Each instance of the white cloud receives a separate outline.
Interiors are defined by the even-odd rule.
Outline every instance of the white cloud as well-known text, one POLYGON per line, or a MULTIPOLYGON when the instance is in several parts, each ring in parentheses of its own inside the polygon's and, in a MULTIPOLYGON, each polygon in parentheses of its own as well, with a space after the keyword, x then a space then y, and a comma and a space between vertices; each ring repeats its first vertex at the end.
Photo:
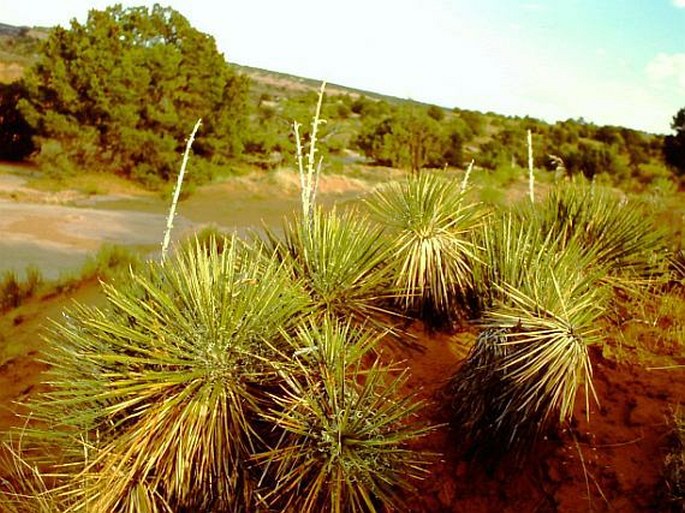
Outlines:
MULTIPOLYGON (((655 82, 672 82, 685 89, 685 53, 677 53, 673 54, 659 53, 646 65, 646 72, 649 79, 655 82)), ((678 0, 681 1, 685 7, 685 0, 678 0)))
POLYGON ((681 8, 685 8, 685 0, 673 0, 673 5, 676 7, 681 8))

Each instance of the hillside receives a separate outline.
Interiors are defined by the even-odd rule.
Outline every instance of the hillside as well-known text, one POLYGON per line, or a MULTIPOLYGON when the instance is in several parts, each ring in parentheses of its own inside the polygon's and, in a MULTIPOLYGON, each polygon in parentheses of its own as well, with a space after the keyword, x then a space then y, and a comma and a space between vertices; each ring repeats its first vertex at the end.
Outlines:
MULTIPOLYGON (((662 157, 663 137, 617 126, 598 126, 578 118, 551 123, 528 117, 514 117, 425 104, 329 83, 323 114, 328 123, 322 127, 321 146, 328 170, 336 173, 345 172, 354 163, 394 167, 463 168, 473 159, 477 167, 506 177, 512 168, 525 167, 527 161, 526 130, 532 131, 536 167, 571 174, 582 173, 587 177, 631 191, 678 188, 662 157), (388 134, 400 129, 410 134, 426 131, 429 135, 420 159, 400 154, 395 147, 408 145, 408 141, 388 141, 388 134)), ((289 165, 295 149, 291 132, 292 122, 297 121, 307 129, 320 84, 317 80, 235 64, 235 69, 249 79, 251 113, 247 129, 243 134, 243 164, 262 169, 272 169, 289 165)), ((0 82, 10 82, 20 79, 24 69, 35 60, 41 39, 46 37, 48 30, 0 25, 0 82)))

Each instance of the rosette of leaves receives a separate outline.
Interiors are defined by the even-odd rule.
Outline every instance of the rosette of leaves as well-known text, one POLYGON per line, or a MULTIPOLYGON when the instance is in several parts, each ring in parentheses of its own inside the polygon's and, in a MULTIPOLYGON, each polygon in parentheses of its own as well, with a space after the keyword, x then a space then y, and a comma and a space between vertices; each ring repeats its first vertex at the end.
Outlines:
POLYGON ((664 274, 666 258, 665 235, 650 211, 638 202, 619 195, 613 190, 581 183, 554 187, 543 201, 520 209, 518 214, 523 222, 534 224, 544 236, 548 235, 559 240, 562 245, 574 243, 592 253, 598 264, 604 266, 607 274, 606 279, 614 285, 627 287, 646 282, 664 274))
POLYGON ((266 231, 266 246, 268 252, 273 252, 296 281, 301 281, 309 298, 312 314, 319 317, 331 316, 343 319, 351 319, 361 325, 369 321, 379 329, 384 330, 384 320, 390 312, 382 307, 383 298, 389 295, 384 264, 388 254, 382 235, 382 228, 373 225, 363 216, 354 210, 338 211, 334 209, 327 212, 318 207, 312 210, 312 215, 306 218, 299 217, 285 222, 282 237, 271 230, 266 231))
POLYGON ((272 449, 257 456, 264 469, 263 483, 269 491, 265 496, 266 502, 277 511, 326 512, 378 512, 401 505, 400 492, 414 489, 416 480, 425 476, 430 456, 410 449, 408 444, 434 428, 417 423, 415 416, 423 403, 412 396, 402 396, 401 391, 406 379, 406 372, 392 373, 376 359, 371 360, 367 357, 379 338, 378 334, 326 317, 321 321, 311 320, 289 339, 293 350, 291 363, 282 370, 283 390, 272 396, 275 407, 263 415, 266 421, 276 426, 277 439, 272 449))
POLYGON ((151 263, 146 272, 133 273, 130 282, 104 286, 107 305, 103 309, 79 305, 70 310, 66 322, 54 325, 48 338, 47 362, 52 366, 49 377, 50 389, 32 411, 48 428, 33 434, 42 442, 55 444, 66 461, 60 494, 65 501, 65 511, 155 512, 206 511, 254 511, 254 488, 247 463, 261 442, 255 423, 276 377, 272 363, 283 332, 290 328, 306 306, 306 298, 276 261, 250 251, 235 238, 224 239, 222 250, 212 241, 185 247, 162 264, 151 263))
POLYGON ((562 247, 557 240, 539 238, 524 227, 516 228, 510 217, 500 227, 486 247, 508 249, 493 264, 488 276, 490 298, 484 309, 480 322, 483 330, 467 359, 451 380, 448 389, 452 412, 452 424, 470 453, 490 463, 506 455, 523 459, 541 434, 570 419, 573 413, 577 393, 581 387, 585 390, 586 412, 590 397, 595 396, 592 384, 592 370, 588 347, 598 341, 597 321, 604 311, 608 298, 607 288, 600 283, 605 272, 597 265, 593 255, 573 244, 562 247))
POLYGON ((476 205, 468 202, 458 183, 430 173, 422 173, 409 177, 406 181, 387 184, 373 193, 365 202, 373 215, 388 231, 387 238, 391 253, 389 262, 392 278, 392 288, 397 291, 396 303, 402 311, 418 315, 432 324, 439 325, 454 320, 467 292, 473 285, 473 262, 478 260, 478 249, 471 236, 482 223, 483 211, 476 205))

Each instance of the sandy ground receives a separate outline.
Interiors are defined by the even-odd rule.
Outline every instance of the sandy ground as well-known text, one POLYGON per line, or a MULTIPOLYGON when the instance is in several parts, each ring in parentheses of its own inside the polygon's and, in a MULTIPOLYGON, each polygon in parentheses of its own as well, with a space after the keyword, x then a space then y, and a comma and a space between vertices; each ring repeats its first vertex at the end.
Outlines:
MULTIPOLYGON (((104 243, 143 246, 158 244, 164 234, 165 216, 160 214, 98 210, 91 208, 81 208, 47 204, 26 203, 0 199, 0 265, 3 270, 12 269, 20 273, 29 265, 40 268, 47 278, 55 278, 63 271, 77 267, 87 256, 95 251, 104 243)), ((181 233, 190 226, 190 222, 180 216, 174 224, 181 233)))
MULTIPOLYGON (((88 196, 76 191, 44 192, 27 187, 25 177, 0 173, 0 272, 11 269, 22 276, 27 266, 37 266, 48 279, 57 278, 62 272, 78 268, 85 259, 105 243, 143 247, 151 249, 159 245, 164 233, 169 202, 158 196, 133 196, 129 194, 116 194, 88 196)), ((173 235, 178 240, 204 225, 215 225, 221 229, 243 233, 264 225, 279 227, 283 217, 298 208, 299 194, 299 180, 292 171, 281 170, 264 177, 245 176, 202 187, 179 205, 173 235)), ((320 185, 320 202, 326 206, 357 196, 369 187, 365 182, 346 177, 323 176, 320 185)))

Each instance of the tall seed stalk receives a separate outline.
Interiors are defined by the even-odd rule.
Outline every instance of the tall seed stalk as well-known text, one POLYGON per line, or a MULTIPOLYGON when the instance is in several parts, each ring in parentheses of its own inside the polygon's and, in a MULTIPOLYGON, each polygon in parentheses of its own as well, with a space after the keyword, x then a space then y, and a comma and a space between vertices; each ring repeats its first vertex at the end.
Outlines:
POLYGON ((306 167, 304 162, 303 147, 299 131, 301 124, 296 121, 293 124, 296 143, 296 155, 300 179, 301 189, 301 201, 303 212, 303 219, 311 222, 313 215, 317 189, 323 158, 322 156, 316 163, 317 141, 318 126, 326 122, 320 116, 326 84, 323 80, 320 89, 315 114, 312 120, 312 128, 306 167))
POLYGON ((201 124, 201 118, 197 120, 197 121, 187 141, 182 163, 173 196, 172 202, 168 216, 162 244, 161 258, 163 263, 165 260, 167 255, 171 237, 171 231, 173 227, 173 223, 176 213, 177 204, 179 199, 190 151, 197 132, 201 124))
POLYGON ((534 203, 534 163, 533 156, 532 137, 532 133, 530 129, 528 129, 527 132, 528 159, 529 181, 529 195, 531 203, 534 203))
POLYGON ((469 181, 470 175, 473 169, 475 163, 475 159, 472 159, 467 168, 462 182, 461 185, 461 191, 462 193, 466 191, 469 181))

